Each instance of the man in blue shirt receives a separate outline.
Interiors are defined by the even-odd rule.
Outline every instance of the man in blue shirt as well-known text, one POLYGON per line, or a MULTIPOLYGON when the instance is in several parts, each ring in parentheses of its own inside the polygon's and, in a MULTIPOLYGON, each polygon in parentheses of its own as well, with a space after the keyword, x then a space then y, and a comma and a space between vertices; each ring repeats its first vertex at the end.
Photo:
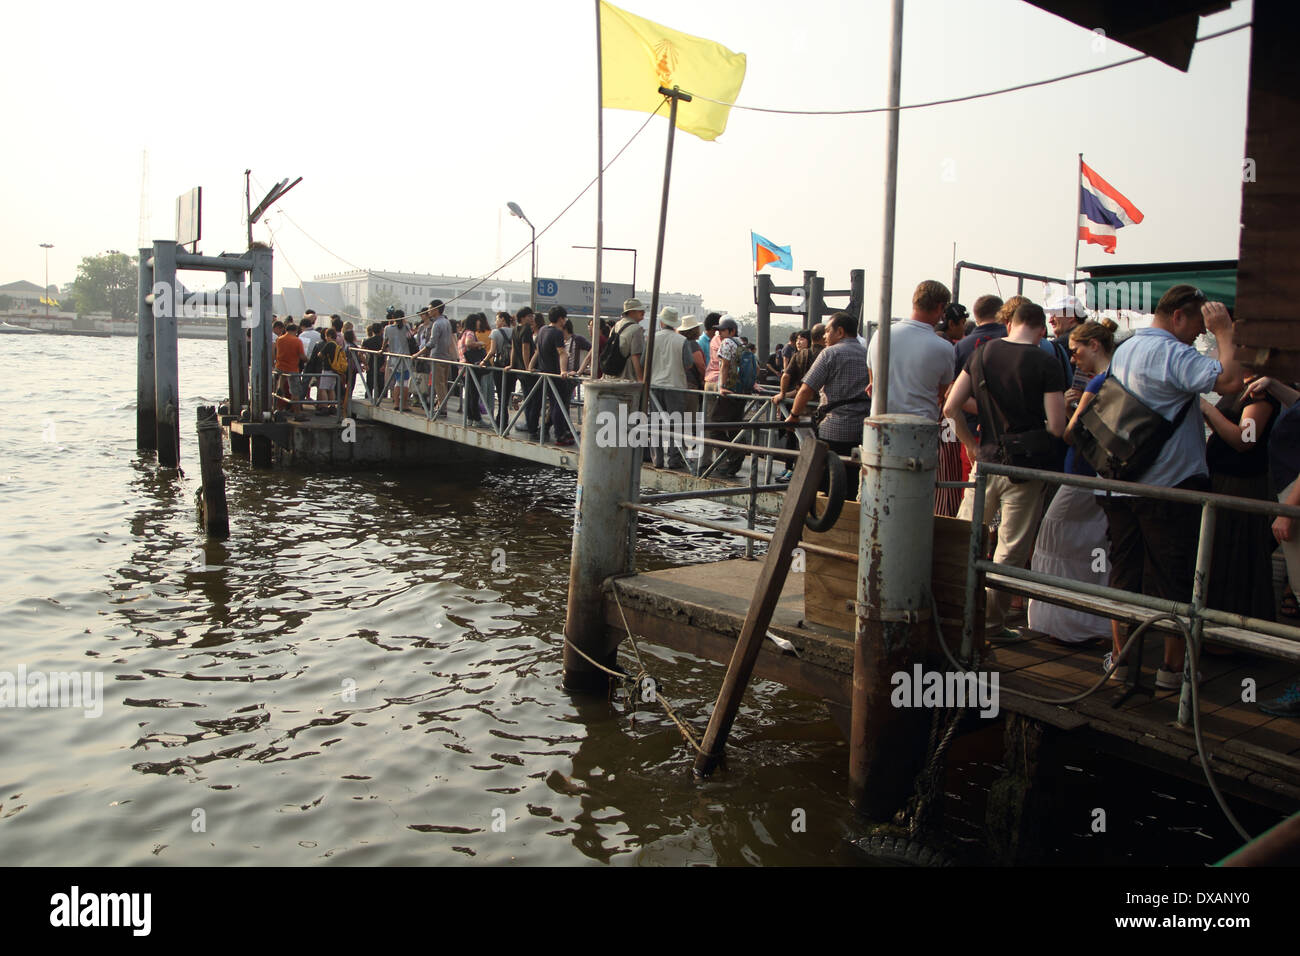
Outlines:
MULTIPOLYGON (((1205 427, 1198 398, 1203 393, 1236 394, 1242 387, 1244 371, 1235 357, 1231 319, 1224 304, 1207 301, 1200 289, 1184 284, 1171 287, 1159 300, 1151 327, 1139 330, 1115 352, 1108 373, 1146 405, 1172 422, 1189 402, 1190 407, 1152 465, 1134 479, 1137 483, 1202 491, 1210 490, 1206 453, 1205 427), (1217 340, 1219 359, 1199 354, 1192 344, 1206 330, 1217 340)), ((1198 506, 1111 493, 1099 499, 1108 521, 1110 586, 1179 602, 1191 601, 1200 519, 1198 506)), ((1185 649, 1181 638, 1166 638, 1162 668, 1157 671, 1156 687, 1175 690, 1181 684, 1185 649)))

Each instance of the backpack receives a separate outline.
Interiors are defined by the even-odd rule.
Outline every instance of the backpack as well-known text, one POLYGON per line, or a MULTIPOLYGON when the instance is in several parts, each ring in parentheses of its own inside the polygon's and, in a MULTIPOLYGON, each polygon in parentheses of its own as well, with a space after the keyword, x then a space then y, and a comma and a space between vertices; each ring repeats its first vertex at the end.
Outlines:
POLYGON ((742 348, 738 364, 737 384, 734 390, 743 393, 752 393, 758 374, 758 366, 756 356, 746 348, 742 348))
MULTIPOLYGON (((1008 434, 1005 429, 1009 421, 989 388, 984 369, 984 359, 987 353, 985 349, 977 349, 970 363, 969 372, 974 388, 977 405, 981 410, 987 409, 993 413, 988 416, 997 448, 996 459, 998 463, 1019 467, 1058 471, 1062 470, 1066 447, 1064 441, 1043 428, 1008 434)), ((1019 483, 1024 479, 1011 479, 1013 483, 1019 483)))
POLYGON ((348 356, 346 350, 335 343, 330 343, 334 350, 328 361, 329 368, 340 376, 345 375, 348 369, 348 356))
POLYGON ((630 320, 624 319, 619 322, 612 331, 600 359, 600 368, 603 375, 613 377, 622 377, 629 356, 624 355, 621 348, 622 334, 630 325, 635 324, 630 320))
POLYGON ((494 368, 504 368, 510 366, 513 349, 512 344, 512 329, 508 327, 493 330, 493 335, 498 337, 498 349, 493 355, 493 360, 492 364, 494 368), (504 350, 500 345, 504 341, 504 350))

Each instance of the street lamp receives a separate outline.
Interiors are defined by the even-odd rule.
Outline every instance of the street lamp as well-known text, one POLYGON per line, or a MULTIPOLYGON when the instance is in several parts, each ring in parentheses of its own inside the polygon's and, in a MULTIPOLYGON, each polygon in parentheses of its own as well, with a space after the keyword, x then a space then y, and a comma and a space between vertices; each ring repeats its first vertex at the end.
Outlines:
MULTIPOLYGON (((629 247, 618 247, 602 246, 602 252, 613 251, 627 251, 632 253, 633 260, 632 275, 632 295, 636 297, 636 271, 637 249, 629 247)), ((573 249, 593 250, 597 247, 584 245, 573 245, 573 249)))
POLYGON ((536 291, 536 231, 531 221, 527 218, 518 204, 514 202, 508 202, 507 206, 512 216, 519 218, 529 225, 532 235, 530 242, 530 307, 535 310, 536 303, 535 299, 536 291))
POLYGON ((44 298, 46 319, 48 319, 49 315, 49 293, 48 270, 48 250, 53 248, 53 244, 47 243, 42 243, 38 245, 45 250, 45 280, 42 299, 44 298))

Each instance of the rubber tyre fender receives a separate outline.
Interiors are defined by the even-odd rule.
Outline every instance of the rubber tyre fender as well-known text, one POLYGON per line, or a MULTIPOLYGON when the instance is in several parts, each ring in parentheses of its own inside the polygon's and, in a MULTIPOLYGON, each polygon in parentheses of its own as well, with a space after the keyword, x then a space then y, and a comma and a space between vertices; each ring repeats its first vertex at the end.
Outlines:
POLYGON ((819 533, 829 531, 836 523, 844 505, 847 489, 847 477, 844 464, 839 455, 828 449, 825 464, 828 476, 827 506, 819 516, 816 512, 816 499, 814 498, 804 522, 807 529, 819 533))
POLYGON ((899 866, 930 867, 951 867, 955 862, 943 852, 901 836, 874 835, 854 841, 859 850, 875 860, 899 866))

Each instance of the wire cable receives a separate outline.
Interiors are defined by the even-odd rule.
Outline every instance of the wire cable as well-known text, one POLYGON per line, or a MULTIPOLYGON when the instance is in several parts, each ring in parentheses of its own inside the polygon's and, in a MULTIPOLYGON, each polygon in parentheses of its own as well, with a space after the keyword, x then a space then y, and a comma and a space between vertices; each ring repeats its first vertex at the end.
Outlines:
MULTIPOLYGON (((1116 68, 1152 58, 1150 54, 1139 54, 1116 62, 1045 79, 1027 82, 995 90, 911 104, 860 109, 788 109, 750 106, 718 100, 690 90, 681 91, 690 94, 693 98, 743 111, 788 115, 863 115, 920 109, 971 101, 1056 83, 1116 68)), ((1209 40, 1219 38, 1252 26, 1253 20, 1195 39, 1196 44, 1209 40)))

